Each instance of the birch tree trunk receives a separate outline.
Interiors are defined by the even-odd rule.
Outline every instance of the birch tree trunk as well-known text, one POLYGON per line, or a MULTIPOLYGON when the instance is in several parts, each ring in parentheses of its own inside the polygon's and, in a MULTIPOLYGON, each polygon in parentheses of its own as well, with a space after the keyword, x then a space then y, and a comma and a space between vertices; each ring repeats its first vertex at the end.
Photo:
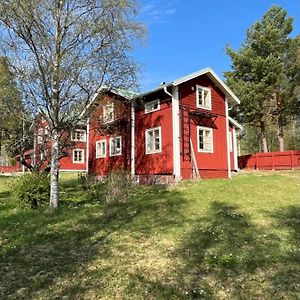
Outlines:
POLYGON ((278 139, 279 147, 279 151, 283 152, 285 150, 284 137, 284 129, 283 120, 281 115, 279 115, 278 118, 278 125, 277 123, 278 129, 278 139))
POLYGON ((50 207, 55 208, 57 208, 59 203, 59 181, 58 183, 59 177, 59 137, 58 133, 56 129, 54 129, 52 133, 52 137, 51 156, 51 169, 50 174, 51 174, 50 195, 50 207))
POLYGON ((261 140, 262 148, 263 152, 268 152, 268 145, 266 133, 265 122, 264 120, 260 120, 260 124, 261 136, 261 140))

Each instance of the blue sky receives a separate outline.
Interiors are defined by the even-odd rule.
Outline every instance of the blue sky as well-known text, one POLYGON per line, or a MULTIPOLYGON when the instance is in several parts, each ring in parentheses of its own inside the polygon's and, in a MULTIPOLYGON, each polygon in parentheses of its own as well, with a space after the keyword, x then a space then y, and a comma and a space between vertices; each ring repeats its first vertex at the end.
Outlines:
POLYGON ((230 60, 224 50, 227 44, 237 50, 245 38, 247 29, 256 21, 262 18, 264 14, 273 4, 284 7, 288 11, 288 15, 294 17, 294 27, 293 36, 300 34, 300 0, 204 0, 141 0, 140 20, 146 24, 148 28, 147 46, 137 48, 135 52, 135 58, 141 64, 140 87, 142 91, 148 90, 157 86, 163 81, 167 82, 206 67, 211 67, 216 73, 222 77, 223 72, 230 69, 230 60))

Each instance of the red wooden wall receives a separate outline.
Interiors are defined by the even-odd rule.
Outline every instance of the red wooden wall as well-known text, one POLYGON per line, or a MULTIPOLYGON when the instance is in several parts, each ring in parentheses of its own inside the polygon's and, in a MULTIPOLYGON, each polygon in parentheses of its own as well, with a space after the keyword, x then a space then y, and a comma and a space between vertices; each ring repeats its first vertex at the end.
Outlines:
POLYGON ((110 93, 104 97, 104 98, 95 110, 95 111, 90 120, 89 139, 89 173, 92 175, 107 175, 112 171, 121 169, 129 171, 130 169, 130 151, 131 139, 130 128, 131 124, 130 119, 130 105, 123 97, 116 97, 114 94, 110 93), (114 103, 115 121, 114 126, 109 130, 105 130, 101 129, 102 126, 103 106, 112 102, 114 103), (109 157, 109 138, 114 136, 122 136, 122 150, 121 155, 109 157), (106 140, 106 158, 96 158, 96 142, 104 139, 106 140))
MULTIPOLYGON (((212 113, 218 115, 214 123, 211 118, 195 117, 192 118, 191 127, 191 138, 201 178, 226 178, 228 177, 226 130, 225 101, 225 96, 206 75, 204 75, 179 85, 179 91, 180 103, 191 108, 196 108, 196 85, 200 85, 211 89, 212 110, 198 109, 208 113, 212 113), (197 125, 213 128, 213 153, 206 153, 198 152, 197 147, 197 125)), ((181 171, 183 179, 191 178, 191 162, 186 159, 185 161, 181 155, 181 171)), ((181 131, 181 137, 183 135, 181 131)), ((181 146, 181 152, 182 150, 182 144, 181 146)))
POLYGON ((241 156, 240 156, 238 160, 240 169, 251 169, 264 170, 287 169, 291 169, 300 168, 300 151, 286 151, 284 152, 277 152, 259 153, 241 156))
POLYGON ((173 145, 172 136, 173 132, 172 127, 172 109, 170 97, 162 91, 154 94, 144 101, 149 101, 157 99, 160 99, 160 110, 145 114, 145 109, 143 104, 138 108, 136 109, 135 132, 135 147, 136 151, 135 156, 135 164, 136 162, 135 170, 136 175, 158 174, 165 175, 172 175, 173 171, 173 145), (145 131, 151 128, 157 127, 161 126, 162 150, 160 153, 146 154, 145 131))

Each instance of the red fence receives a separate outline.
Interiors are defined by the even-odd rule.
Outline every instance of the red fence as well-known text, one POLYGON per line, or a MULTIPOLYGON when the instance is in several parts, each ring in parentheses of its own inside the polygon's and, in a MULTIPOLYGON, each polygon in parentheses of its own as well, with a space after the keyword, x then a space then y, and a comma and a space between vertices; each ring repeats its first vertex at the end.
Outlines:
POLYGON ((21 171, 21 167, 19 163, 17 161, 16 165, 12 166, 0 166, 0 173, 10 173, 17 172, 21 171))
POLYGON ((240 169, 259 169, 264 170, 287 169, 293 169, 300 168, 300 151, 294 151, 277 152, 259 153, 241 156, 238 159, 238 164, 240 169))

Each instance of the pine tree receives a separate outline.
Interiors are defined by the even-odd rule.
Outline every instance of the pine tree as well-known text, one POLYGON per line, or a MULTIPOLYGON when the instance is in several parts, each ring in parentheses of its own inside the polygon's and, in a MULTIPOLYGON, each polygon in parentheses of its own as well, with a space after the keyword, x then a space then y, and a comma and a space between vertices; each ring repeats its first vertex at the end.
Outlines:
MULTIPOLYGON (((7 146, 5 147, 9 150, 9 154, 12 156, 19 154, 20 147, 24 146, 17 142, 22 140, 25 110, 21 100, 21 95, 17 87, 14 74, 9 67, 9 63, 8 58, 3 56, 4 57, 0 57, 0 152, 3 144, 7 146)), ((28 125, 28 122, 25 123, 28 125)))
POLYGON ((295 52, 299 44, 289 37, 293 29, 293 19, 287 16, 287 11, 280 7, 272 6, 263 17, 261 21, 256 22, 247 32, 247 37, 240 50, 236 51, 229 47, 226 49, 228 54, 232 60, 232 71, 225 73, 228 84, 241 99, 241 104, 238 110, 242 122, 249 125, 260 127, 261 145, 263 152, 268 152, 267 129, 268 122, 275 122, 278 129, 278 138, 280 151, 284 149, 284 134, 283 129, 289 120, 290 116, 295 113, 295 108, 296 98, 292 96, 295 84, 298 80, 298 67, 294 64, 295 60, 295 52))

